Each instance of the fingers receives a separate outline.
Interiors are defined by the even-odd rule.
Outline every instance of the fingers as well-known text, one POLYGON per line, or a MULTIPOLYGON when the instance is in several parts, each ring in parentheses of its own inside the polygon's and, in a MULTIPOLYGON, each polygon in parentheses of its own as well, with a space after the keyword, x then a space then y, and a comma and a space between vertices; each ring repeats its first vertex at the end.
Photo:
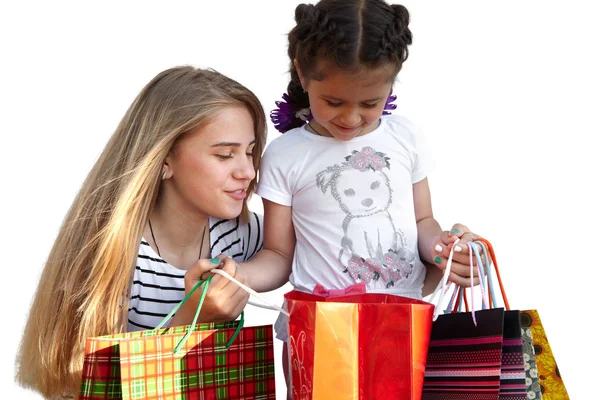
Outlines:
MULTIPOLYGON (((451 268, 451 272, 462 276, 469 277, 471 273, 471 266, 467 256, 467 261, 464 263, 458 261, 456 257, 453 257, 451 268)), ((448 258, 437 256, 434 260, 436 266, 442 270, 445 270, 448 263, 448 258)), ((478 278, 479 272, 476 263, 473 263, 473 276, 478 278)))
POLYGON ((213 276, 215 274, 210 273, 210 270, 217 268, 222 264, 221 258, 217 257, 212 259, 200 259, 187 270, 186 276, 190 276, 191 280, 197 281, 203 279, 201 280, 206 280, 209 276, 213 276))
MULTIPOLYGON (((470 276, 462 276, 453 272, 451 272, 449 277, 449 281, 454 283, 461 287, 468 288, 466 287, 471 287, 471 280, 470 276)), ((480 283, 480 278, 474 274, 473 282, 473 286, 478 286, 480 283)))

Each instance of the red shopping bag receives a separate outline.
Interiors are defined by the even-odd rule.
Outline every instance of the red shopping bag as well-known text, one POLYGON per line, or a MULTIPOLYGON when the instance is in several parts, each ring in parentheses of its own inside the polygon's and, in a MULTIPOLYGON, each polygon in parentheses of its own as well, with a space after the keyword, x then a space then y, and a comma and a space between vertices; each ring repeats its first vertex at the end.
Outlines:
POLYGON ((432 321, 433 305, 423 301, 385 294, 367 294, 336 297, 323 297, 296 291, 285 294, 289 315, 289 339, 288 343, 291 377, 291 391, 293 399, 398 400, 420 400, 432 321))

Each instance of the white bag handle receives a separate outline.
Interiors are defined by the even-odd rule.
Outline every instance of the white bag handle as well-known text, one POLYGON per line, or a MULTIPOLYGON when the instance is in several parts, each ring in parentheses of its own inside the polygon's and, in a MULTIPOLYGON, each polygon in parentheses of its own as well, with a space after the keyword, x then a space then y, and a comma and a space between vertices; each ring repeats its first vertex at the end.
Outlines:
POLYGON ((255 303, 255 302, 248 301, 248 304, 258 307, 278 311, 289 317, 289 313, 281 307, 274 304, 270 302, 258 293, 246 285, 242 283, 236 279, 232 276, 220 269, 215 268, 210 271, 211 272, 222 276, 238 285, 242 289, 251 295, 263 302, 264 304, 255 303))

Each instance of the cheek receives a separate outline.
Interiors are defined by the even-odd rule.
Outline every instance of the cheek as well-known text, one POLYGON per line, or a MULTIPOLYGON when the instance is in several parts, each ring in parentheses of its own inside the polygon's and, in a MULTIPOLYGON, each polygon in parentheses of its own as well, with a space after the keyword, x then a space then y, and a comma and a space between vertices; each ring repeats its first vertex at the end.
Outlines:
POLYGON ((383 112, 383 107, 376 107, 378 108, 366 109, 366 112, 363 113, 363 117, 365 120, 370 122, 378 120, 381 116, 383 112))

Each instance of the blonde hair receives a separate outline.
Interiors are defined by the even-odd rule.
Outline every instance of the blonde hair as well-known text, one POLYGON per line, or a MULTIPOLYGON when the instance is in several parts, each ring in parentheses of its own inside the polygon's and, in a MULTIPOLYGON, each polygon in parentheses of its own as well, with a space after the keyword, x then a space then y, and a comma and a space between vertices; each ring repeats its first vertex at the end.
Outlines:
MULTIPOLYGON (((213 70, 205 70, 184 66, 163 71, 150 81, 133 102, 86 179, 65 218, 46 262, 31 308, 17 357, 16 381, 22 386, 33 389, 50 398, 78 393, 86 338, 125 331, 130 286, 143 229, 158 193, 164 159, 182 135, 198 128, 225 107, 245 107, 252 116, 256 141, 254 149, 254 165, 257 170, 266 139, 266 124, 263 108, 254 94, 239 83, 213 70)), ((252 194, 256 184, 256 177, 247 191, 252 194)), ((242 214, 247 215, 247 203, 242 214)))

